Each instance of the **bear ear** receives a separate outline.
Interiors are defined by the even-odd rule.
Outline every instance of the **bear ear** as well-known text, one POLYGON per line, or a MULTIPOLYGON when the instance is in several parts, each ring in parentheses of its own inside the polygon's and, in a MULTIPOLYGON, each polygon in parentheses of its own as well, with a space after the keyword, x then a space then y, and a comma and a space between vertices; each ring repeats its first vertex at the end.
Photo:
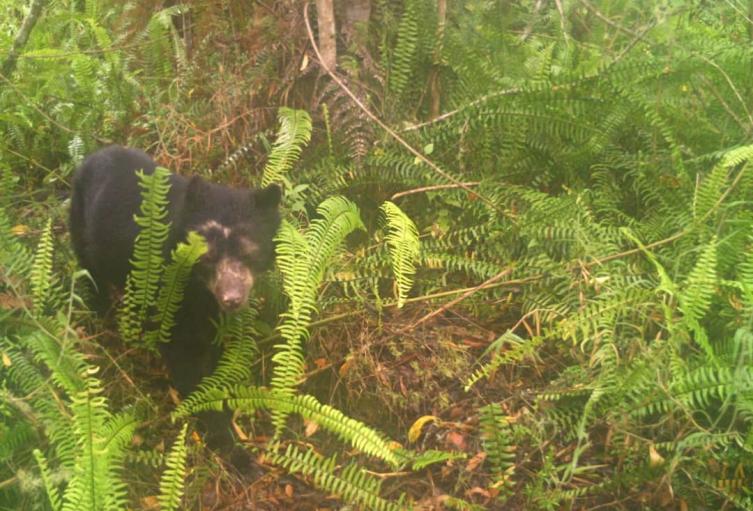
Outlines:
POLYGON ((260 190, 255 191, 253 197, 256 208, 261 209, 277 209, 281 201, 282 191, 280 185, 272 184, 260 190))

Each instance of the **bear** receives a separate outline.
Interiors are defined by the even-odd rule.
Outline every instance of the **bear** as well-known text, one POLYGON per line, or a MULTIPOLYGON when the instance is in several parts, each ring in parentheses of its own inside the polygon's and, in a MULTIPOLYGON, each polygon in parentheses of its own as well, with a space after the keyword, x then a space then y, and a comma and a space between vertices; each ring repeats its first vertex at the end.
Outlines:
MULTIPOLYGON (((196 387, 202 378, 215 368, 222 348, 213 342, 220 312, 234 312, 244 306, 256 278, 273 264, 275 234, 280 224, 279 206, 282 192, 275 184, 262 189, 233 188, 208 182, 198 176, 186 177, 170 173, 167 211, 170 228, 163 255, 167 258, 178 243, 185 240, 190 231, 196 231, 206 239, 208 250, 194 267, 185 290, 183 303, 177 312, 170 342, 160 344, 160 350, 175 388, 184 398, 196 387)), ((69 225, 73 248, 81 266, 89 272, 96 286, 97 300, 108 304, 111 291, 123 290, 131 266, 130 261, 138 229, 133 216, 139 212, 141 200, 137 170, 151 175, 157 164, 143 151, 112 144, 95 152, 82 162, 73 177, 69 225)))

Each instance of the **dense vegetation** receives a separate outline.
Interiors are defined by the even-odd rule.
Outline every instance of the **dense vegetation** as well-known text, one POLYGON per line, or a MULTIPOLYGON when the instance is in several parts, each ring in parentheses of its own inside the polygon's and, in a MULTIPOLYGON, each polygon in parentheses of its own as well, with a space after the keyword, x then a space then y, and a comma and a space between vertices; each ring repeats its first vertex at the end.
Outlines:
POLYGON ((753 509, 753 115, 753 2, 686 0, 463 0, 272 2, 113 2, 106 0, 0 1, 0 509, 319 509, 347 504, 366 509, 753 509), (165 261, 154 249, 164 238, 159 221, 166 191, 163 173, 143 180, 145 240, 132 257, 153 262, 160 276, 133 275, 116 318, 101 318, 89 309, 89 284, 72 257, 66 226, 70 176, 84 155, 110 141, 147 149, 167 169, 236 185, 283 184, 285 196, 275 269, 258 285, 248 310, 222 320, 217 339, 226 346, 216 372, 179 404, 153 347, 168 335, 186 273, 205 248, 194 235, 165 261), (253 463, 242 471, 204 447, 193 418, 198 411, 225 407, 235 410, 234 426, 253 463), (327 5, 336 7, 336 47, 323 36, 327 5))

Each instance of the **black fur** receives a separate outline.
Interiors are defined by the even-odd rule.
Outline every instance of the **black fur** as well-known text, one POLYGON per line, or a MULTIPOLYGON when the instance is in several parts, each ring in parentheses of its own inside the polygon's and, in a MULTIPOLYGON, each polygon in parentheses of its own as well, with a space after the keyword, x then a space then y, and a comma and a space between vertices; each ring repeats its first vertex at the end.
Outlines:
MULTIPOLYGON (((274 252, 273 237, 280 223, 278 209, 281 191, 275 185, 261 190, 237 189, 209 183, 198 177, 188 178, 173 174, 170 178, 169 207, 170 233, 165 248, 166 257, 179 241, 184 240, 190 230, 199 230, 208 240, 209 252, 196 267, 186 290, 183 304, 177 315, 171 342, 160 347, 176 388, 184 396, 194 389, 202 377, 212 371, 220 354, 217 346, 212 343, 215 333, 214 323, 220 310, 216 296, 209 287, 208 280, 219 259, 228 256, 238 260, 254 275, 267 269, 273 261, 274 252), (202 229, 209 221, 224 226, 217 231, 202 229), (244 251, 240 238, 252 242, 253 252, 244 251)), ((73 246, 81 265, 90 272, 99 290, 100 299, 106 300, 112 288, 122 290, 130 267, 129 263, 138 229, 133 217, 139 210, 141 200, 136 171, 152 172, 157 164, 142 151, 116 146, 109 146, 94 153, 85 160, 74 176, 70 216, 70 229, 73 246)))

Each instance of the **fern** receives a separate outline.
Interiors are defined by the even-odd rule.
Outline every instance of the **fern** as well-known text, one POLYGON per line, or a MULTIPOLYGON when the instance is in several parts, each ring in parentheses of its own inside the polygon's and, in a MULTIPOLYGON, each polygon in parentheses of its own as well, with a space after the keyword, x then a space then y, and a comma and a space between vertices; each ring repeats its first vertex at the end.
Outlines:
POLYGON ((135 217, 136 224, 141 228, 135 240, 132 257, 130 261, 131 269, 126 281, 124 296, 118 323, 120 332, 125 339, 130 341, 138 339, 143 329, 143 325, 156 301, 160 278, 164 267, 163 247, 168 237, 170 224, 167 220, 167 197, 170 187, 169 170, 159 167, 151 174, 138 173, 139 185, 142 191, 142 200, 139 213, 135 217))
POLYGON ((311 138, 312 122, 308 112, 281 107, 278 112, 279 126, 277 137, 270 153, 262 175, 261 186, 264 187, 281 180, 292 167, 311 138))
POLYGON ((207 245, 202 236, 194 232, 189 232, 186 243, 179 243, 172 253, 170 264, 165 268, 156 304, 157 311, 154 318, 154 322, 158 327, 147 332, 145 337, 146 347, 153 348, 160 342, 169 342, 172 330, 175 325, 175 315, 180 307, 189 278, 194 265, 207 250, 207 245))
MULTIPOLYGON (((316 308, 316 294, 323 279, 326 267, 348 234, 355 230, 364 228, 356 205, 340 197, 334 197, 324 201, 316 211, 321 216, 313 221, 304 235, 288 223, 283 223, 277 235, 277 264, 283 276, 283 289, 289 300, 288 310, 281 315, 282 321, 278 328, 284 340, 273 357, 275 364, 271 385, 277 391, 291 395, 303 376, 304 362, 301 345, 308 337, 308 327, 316 308)), ((274 423, 279 435, 284 424, 285 416, 279 413, 274 415, 274 423)))
POLYGON ((187 455, 186 438, 188 424, 184 424, 170 451, 167 456, 165 463, 167 467, 163 473, 160 482, 160 493, 158 497, 161 511, 175 511, 181 508, 181 503, 184 490, 184 480, 186 476, 186 459, 187 455))
POLYGON ((52 269, 53 246, 52 233, 52 220, 49 219, 43 231, 38 243, 30 273, 30 279, 32 294, 36 310, 41 310, 45 305, 49 299, 49 295, 53 280, 52 269))
POLYGON ((191 406, 186 407, 186 412, 193 413, 209 410, 221 410, 225 402, 231 408, 252 416, 257 410, 264 410, 283 415, 297 414, 307 421, 317 424, 361 452, 379 458, 395 468, 409 459, 391 447, 381 434, 361 422, 346 416, 338 410, 328 405, 319 402, 314 396, 302 394, 292 396, 286 393, 271 389, 236 385, 230 388, 222 389, 216 386, 203 392, 192 400, 191 406))
POLYGON ((389 76, 389 88, 391 93, 399 97, 404 90, 411 78, 418 45, 418 0, 408 0, 405 5, 405 9, 401 18, 398 30, 398 37, 396 46, 394 50, 393 58, 389 76))
POLYGON ((512 478, 515 473, 515 448, 509 424, 503 415, 500 405, 495 402, 480 409, 480 415, 479 420, 481 431, 484 451, 487 455, 487 460, 493 473, 496 485, 505 487, 509 489, 512 485, 512 478))
POLYGON ((31 265, 29 264, 32 259, 28 250, 18 239, 14 234, 12 224, 4 208, 0 208, 0 271, 7 276, 11 275, 24 276, 28 275, 31 265))
POLYGON ((420 249, 420 245, 417 228, 409 217, 403 213, 393 202, 384 202, 380 208, 384 224, 388 232, 385 239, 389 249, 393 272, 395 276, 398 308, 402 307, 413 284, 413 276, 416 270, 415 265, 420 249))
POLYGON ((507 331, 490 345, 485 351, 484 355, 491 354, 490 360, 479 367, 466 381, 463 388, 467 392, 477 383, 482 379, 488 378, 502 366, 511 362, 518 362, 528 357, 532 357, 540 346, 543 340, 542 338, 537 338, 526 341, 510 331, 507 331), (509 350, 502 351, 506 345, 509 345, 509 350))
POLYGON ((347 501, 371 510, 380 511, 398 511, 406 508, 402 497, 396 502, 390 501, 381 497, 381 481, 365 471, 356 464, 348 464, 336 474, 336 457, 324 458, 311 449, 304 452, 299 451, 295 446, 289 445, 284 453, 271 452, 267 456, 270 461, 281 466, 293 474, 300 474, 311 479, 314 485, 326 491, 340 496, 347 501))
POLYGON ((695 266, 688 277, 679 299, 680 303, 679 308, 683 312, 685 321, 695 334, 695 339, 711 359, 715 359, 713 349, 709 343, 707 335, 700 322, 711 304, 712 297, 716 290, 717 242, 715 237, 704 248, 695 266))
POLYGON ((60 511, 62 508, 62 500, 58 488, 52 481, 53 478, 46 459, 42 452, 37 449, 34 449, 33 454, 37 463, 42 479, 50 506, 55 511, 60 511))
POLYGON ((229 318, 225 316, 218 329, 216 342, 222 343, 223 349, 222 354, 212 374, 203 378, 196 389, 178 406, 172 414, 173 420, 186 417, 204 407, 203 402, 213 402, 215 410, 222 411, 222 402, 213 400, 216 396, 223 395, 222 391, 248 379, 251 373, 253 359, 258 350, 254 339, 258 334, 253 326, 258 314, 258 306, 257 302, 252 302, 249 307, 229 318))

